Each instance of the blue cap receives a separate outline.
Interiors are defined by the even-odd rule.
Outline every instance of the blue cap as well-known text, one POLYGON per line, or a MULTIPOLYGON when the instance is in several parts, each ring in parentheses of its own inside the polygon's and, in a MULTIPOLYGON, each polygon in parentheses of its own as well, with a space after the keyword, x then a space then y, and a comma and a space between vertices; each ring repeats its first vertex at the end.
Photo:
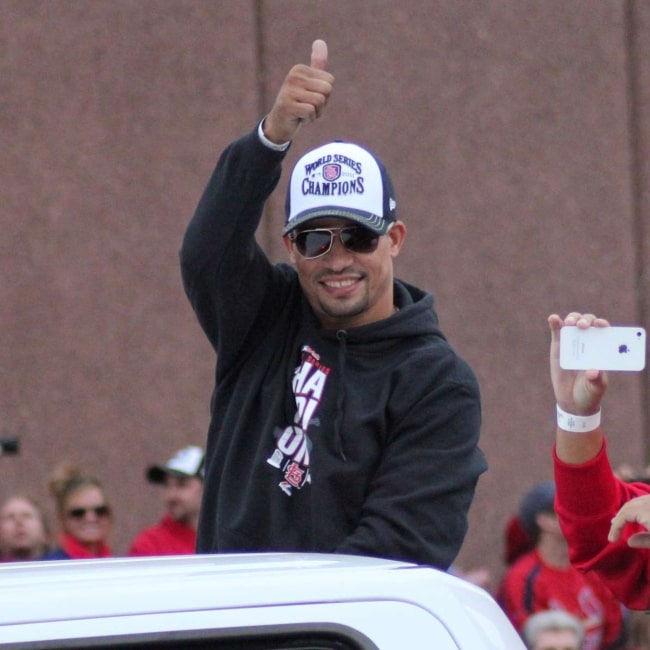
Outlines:
POLYGON ((554 482, 550 481, 546 481, 537 484, 524 496, 521 502, 519 510, 519 518, 524 529, 530 536, 535 536, 538 531, 538 527, 536 523, 536 516, 541 513, 551 513, 555 512, 554 503, 556 490, 554 482))

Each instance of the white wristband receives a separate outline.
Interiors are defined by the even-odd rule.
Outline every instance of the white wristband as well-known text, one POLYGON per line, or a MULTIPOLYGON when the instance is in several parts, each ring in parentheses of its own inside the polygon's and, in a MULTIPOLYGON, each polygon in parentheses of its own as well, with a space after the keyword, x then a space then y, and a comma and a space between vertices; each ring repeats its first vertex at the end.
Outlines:
POLYGON ((557 404, 557 426, 564 431, 576 433, 587 433, 593 431, 599 427, 601 422, 601 413, 600 409, 597 413, 587 416, 581 416, 568 413, 563 410, 557 404))

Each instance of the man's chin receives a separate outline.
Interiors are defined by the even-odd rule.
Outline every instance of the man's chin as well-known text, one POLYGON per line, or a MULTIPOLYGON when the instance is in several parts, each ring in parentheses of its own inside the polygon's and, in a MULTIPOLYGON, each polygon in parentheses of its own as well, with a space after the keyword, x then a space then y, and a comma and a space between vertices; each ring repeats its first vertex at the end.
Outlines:
POLYGON ((331 319, 351 319, 363 313, 367 307, 366 301, 347 299, 345 300, 338 300, 334 301, 330 300, 321 303, 324 314, 331 319))

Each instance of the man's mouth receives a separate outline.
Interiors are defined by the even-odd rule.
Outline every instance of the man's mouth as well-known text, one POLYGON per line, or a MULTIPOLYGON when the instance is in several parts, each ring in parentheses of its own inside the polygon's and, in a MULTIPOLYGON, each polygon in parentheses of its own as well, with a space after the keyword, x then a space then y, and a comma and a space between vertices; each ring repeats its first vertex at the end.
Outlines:
POLYGON ((333 289, 341 289, 346 288, 352 286, 358 282, 358 279, 347 279, 343 280, 328 280, 323 282, 326 287, 333 289))

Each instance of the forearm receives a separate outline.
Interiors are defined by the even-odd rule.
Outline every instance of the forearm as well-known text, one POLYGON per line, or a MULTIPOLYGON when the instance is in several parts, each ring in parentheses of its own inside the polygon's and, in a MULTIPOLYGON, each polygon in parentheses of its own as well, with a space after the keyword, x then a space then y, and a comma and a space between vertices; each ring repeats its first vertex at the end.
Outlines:
MULTIPOLYGON (((400 511, 393 509, 395 505, 382 506, 378 509, 376 500, 365 508, 366 512, 353 533, 343 540, 336 550, 340 553, 360 554, 399 560, 416 561, 420 564, 433 566, 446 571, 458 555, 468 529, 467 514, 473 498, 476 482, 453 494, 438 494, 428 505, 420 503, 415 507, 399 507, 400 511)), ((422 501, 420 495, 414 494, 390 500, 400 503, 417 500, 422 501)))
POLYGON ((602 429, 599 427, 593 431, 585 433, 578 433, 565 431, 558 427, 556 430, 556 452, 559 459, 568 464, 582 464, 596 457, 603 445, 603 438, 602 429))
POLYGON ((411 399, 412 391, 403 391, 404 403, 397 408, 397 413, 408 413, 408 417, 391 435, 381 461, 372 480, 372 485, 363 507, 363 514, 356 529, 343 544, 344 549, 395 558, 418 557, 420 562, 446 570, 459 552, 467 531, 467 516, 479 477, 487 468, 486 460, 478 445, 481 416, 478 390, 473 381, 461 385, 437 383, 430 394, 413 406, 411 399))
POLYGON ((235 332, 239 341, 256 315, 254 311, 266 290, 266 278, 271 265, 255 241, 255 232, 261 219, 265 200, 273 190, 280 176, 280 165, 284 154, 267 148, 259 141, 257 129, 228 146, 222 155, 205 189, 185 234, 180 255, 183 286, 202 327, 215 350, 219 347, 219 341, 235 332), (238 297, 242 291, 245 286, 247 310, 243 309, 238 297), (226 317, 225 312, 231 305, 239 305, 237 310, 230 310, 231 315, 226 317))
POLYGON ((207 265, 217 265, 220 257, 235 246, 247 245, 253 238, 260 220, 264 203, 275 187, 280 177, 281 162, 285 154, 265 147, 259 140, 257 129, 229 145, 222 154, 212 175, 203 193, 185 234, 181 251, 181 261, 183 269, 203 269, 207 265))
POLYGON ((615 477, 607 456, 606 441, 603 437, 601 448, 593 458, 582 464, 568 464, 560 459, 556 445, 554 457, 555 480, 557 488, 556 507, 561 527, 569 545, 571 561, 579 570, 596 572, 621 601, 633 608, 646 608, 650 602, 650 589, 648 581, 650 566, 645 549, 635 549, 627 546, 627 537, 640 527, 631 525, 617 542, 608 542, 608 534, 612 518, 622 505, 634 497, 647 492, 642 484, 626 483, 615 477))

